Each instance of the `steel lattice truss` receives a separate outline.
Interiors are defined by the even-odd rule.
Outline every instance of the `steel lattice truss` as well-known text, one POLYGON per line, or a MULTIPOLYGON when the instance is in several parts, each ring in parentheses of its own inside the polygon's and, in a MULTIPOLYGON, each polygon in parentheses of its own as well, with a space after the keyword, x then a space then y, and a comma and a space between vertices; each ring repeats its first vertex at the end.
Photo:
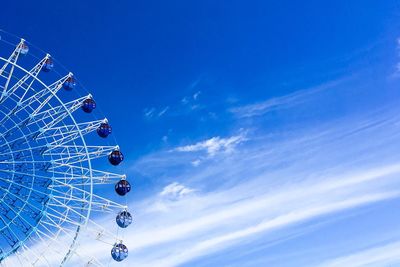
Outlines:
MULTIPOLYGON (((119 147, 110 145, 101 146, 89 145, 87 136, 99 129, 100 126, 108 124, 107 120, 78 121, 76 114, 82 111, 83 102, 93 98, 89 95, 66 101, 62 101, 62 95, 69 92, 62 90, 74 77, 71 72, 50 83, 41 78, 52 67, 51 56, 45 55, 29 68, 23 67, 28 47, 26 42, 22 39, 10 50, 10 54, 4 57, 0 53, 0 265, 7 267, 10 256, 23 266, 45 266, 49 264, 49 248, 58 247, 51 250, 51 257, 58 257, 59 265, 63 265, 72 255, 78 255, 77 240, 82 229, 95 232, 97 239, 110 244, 114 259, 121 260, 117 254, 126 248, 117 236, 102 228, 91 219, 92 212, 109 212, 116 215, 124 211, 121 216, 126 215, 127 207, 94 193, 96 187, 105 184, 114 184, 126 180, 125 175, 98 170, 93 167, 94 159, 109 156, 111 152, 119 151, 119 147)), ((100 262, 93 258, 87 263, 102 266, 100 262)))

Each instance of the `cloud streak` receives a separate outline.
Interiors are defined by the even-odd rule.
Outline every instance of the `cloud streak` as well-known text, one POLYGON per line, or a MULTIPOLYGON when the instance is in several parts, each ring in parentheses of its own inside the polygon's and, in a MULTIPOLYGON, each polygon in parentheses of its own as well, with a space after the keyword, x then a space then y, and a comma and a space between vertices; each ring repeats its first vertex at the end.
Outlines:
MULTIPOLYGON (((151 198, 141 203, 137 208, 138 217, 136 226, 128 229, 127 241, 131 250, 130 257, 126 264, 133 263, 139 266, 178 266, 202 256, 222 250, 240 243, 244 239, 253 238, 259 234, 264 235, 306 221, 314 220, 319 217, 373 203, 399 197, 400 191, 393 190, 393 185, 397 185, 396 178, 400 173, 400 164, 373 169, 368 169, 358 173, 352 173, 325 178, 317 183, 313 180, 306 180, 295 185, 275 186, 269 194, 255 195, 248 191, 245 184, 241 184, 230 189, 212 192, 205 192, 194 195, 186 195, 173 202, 166 201, 162 198, 151 198), (164 209, 159 209, 160 202, 164 205, 164 209)), ((164 188, 160 196, 171 192, 182 191, 185 187, 176 185, 164 188)), ((107 246, 101 252, 97 246, 96 254, 101 259, 107 256, 107 246)), ((282 234, 279 238, 285 238, 286 234, 282 234)), ((91 249, 83 247, 84 252, 91 249)), ((247 186, 254 187, 248 183, 247 186)))
POLYGON ((164 188, 160 194, 160 196, 165 197, 166 197, 169 199, 177 200, 182 198, 194 192, 196 190, 187 187, 183 185, 176 182, 174 182, 170 184, 164 187, 164 188))
POLYGON ((339 79, 341 80, 332 81, 315 87, 302 90, 299 90, 287 95, 276 97, 260 102, 232 108, 228 110, 239 118, 246 118, 264 115, 274 110, 287 109, 303 104, 309 100, 309 99, 323 91, 334 88, 342 83, 346 79, 339 79))
POLYGON ((191 145, 181 146, 174 149, 175 151, 184 152, 194 152, 205 151, 209 156, 213 156, 219 152, 232 152, 236 146, 247 140, 244 135, 236 135, 228 138, 214 137, 191 145))
MULTIPOLYGON (((176 176, 156 193, 138 203, 133 203, 136 218, 134 227, 128 228, 125 239, 131 251, 126 265, 171 267, 184 265, 202 257, 206 257, 256 238, 262 238, 266 244, 287 239, 291 229, 306 222, 310 225, 318 222, 321 217, 330 218, 332 214, 383 201, 399 198, 400 184, 397 178, 400 173, 400 164, 391 152, 397 149, 398 132, 399 118, 388 114, 375 117, 367 114, 365 120, 345 120, 341 123, 336 122, 333 128, 329 125, 324 128, 313 129, 308 135, 268 144, 268 139, 248 137, 249 141, 236 148, 238 153, 228 154, 216 153, 202 169, 187 167, 186 171, 182 170, 182 177, 176 176), (216 188, 210 188, 215 178, 219 180, 216 188), (164 197, 171 194, 175 196, 173 201, 164 197), (183 193, 196 191, 195 195, 183 193), (270 237, 271 233, 276 237, 273 241, 270 237)), ((182 152, 175 150, 168 152, 167 162, 162 168, 175 161, 182 152)), ((109 249, 106 245, 102 251, 98 246, 95 255, 105 260, 109 249)), ((198 142, 199 145, 186 152, 201 151, 208 152, 205 142, 198 142)), ((147 164, 156 169, 155 161, 148 159, 141 162, 142 166, 147 164)))
POLYGON ((348 255, 327 261, 317 267, 336 267, 349 266, 356 267, 367 266, 371 267, 388 266, 398 266, 400 263, 400 242, 387 243, 387 244, 367 249, 348 255))

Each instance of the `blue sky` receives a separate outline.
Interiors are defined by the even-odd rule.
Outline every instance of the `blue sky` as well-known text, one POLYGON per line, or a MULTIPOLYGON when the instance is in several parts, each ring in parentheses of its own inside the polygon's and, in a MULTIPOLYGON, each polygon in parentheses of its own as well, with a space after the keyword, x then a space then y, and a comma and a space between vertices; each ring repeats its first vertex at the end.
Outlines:
MULTIPOLYGON (((130 197, 130 206, 135 214, 135 224, 130 227, 125 238, 130 251, 129 259, 115 266, 399 266, 400 230, 398 223, 400 162, 397 157, 400 145, 400 122, 398 101, 400 97, 400 60, 399 3, 390 1, 335 1, 331 3, 316 1, 294 3, 290 1, 119 1, 24 1, 3 4, 0 19, 0 28, 21 36, 50 53, 72 71, 94 96, 97 103, 114 128, 114 134, 127 159, 121 168, 133 181, 134 189, 130 197)), ((102 259, 108 259, 108 247, 90 247, 83 244, 82 249, 102 259)), ((113 224, 113 218, 100 218, 104 225, 113 224)))

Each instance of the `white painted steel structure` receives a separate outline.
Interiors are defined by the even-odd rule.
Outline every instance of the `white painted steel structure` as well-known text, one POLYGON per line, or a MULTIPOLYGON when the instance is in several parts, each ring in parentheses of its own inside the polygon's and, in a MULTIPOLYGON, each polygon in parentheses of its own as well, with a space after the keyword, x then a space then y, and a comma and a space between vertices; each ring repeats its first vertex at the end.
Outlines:
MULTIPOLYGON (((106 157, 113 151, 120 149, 116 145, 91 145, 88 140, 99 138, 95 133, 101 123, 108 123, 106 119, 81 121, 81 118, 91 118, 81 110, 83 101, 93 96, 89 95, 66 101, 62 100, 64 95, 71 93, 63 89, 65 82, 74 77, 72 73, 67 73, 52 82, 47 82, 49 78, 46 67, 52 57, 47 53, 30 67, 27 55, 30 45, 22 38, 6 57, 0 54, 0 266, 8 266, 17 261, 22 266, 47 266, 54 263, 54 257, 58 260, 60 266, 65 264, 71 256, 80 257, 78 242, 81 231, 94 231, 97 241, 108 243, 111 249, 122 242, 120 238, 99 226, 91 217, 98 212, 115 214, 127 210, 126 199, 119 197, 115 202, 94 192, 98 186, 109 184, 113 184, 126 179, 125 175, 94 169, 94 161, 103 166, 108 164, 106 157), (122 199, 124 204, 117 203, 122 199)), ((95 266, 104 266, 97 260, 93 258, 84 261, 95 266)), ((0 42, 10 43, 3 37, 0 42)))

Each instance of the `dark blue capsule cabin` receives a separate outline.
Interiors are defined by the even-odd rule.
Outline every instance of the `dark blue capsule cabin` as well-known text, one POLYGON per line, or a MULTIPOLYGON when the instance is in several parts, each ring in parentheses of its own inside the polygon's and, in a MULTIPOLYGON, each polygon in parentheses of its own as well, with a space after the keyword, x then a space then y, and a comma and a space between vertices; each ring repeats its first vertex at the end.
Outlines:
POLYGON ((96 103, 92 98, 88 98, 84 100, 82 104, 82 110, 86 113, 91 113, 96 107, 96 103))
POLYGON ((108 159, 111 164, 115 166, 119 165, 124 159, 124 157, 121 151, 117 150, 114 150, 109 154, 108 159))
MULTIPOLYGON (((106 121, 105 123, 101 123, 97 130, 98 135, 103 138, 105 138, 112 133, 112 128, 106 121)), ((109 159, 112 157, 116 159, 114 160, 113 161, 112 163, 110 159, 111 164, 116 165, 117 165, 123 160, 123 156, 121 152, 117 153, 113 153, 117 151, 114 151, 110 154, 109 159), (121 158, 120 162, 119 162, 115 164, 113 162, 117 162, 118 161, 118 157, 121 158)))
POLYGON ((67 78, 63 84, 63 88, 68 91, 70 91, 74 89, 76 85, 76 81, 73 76, 71 76, 67 78))
POLYGON ((124 180, 121 180, 115 184, 115 190, 118 195, 123 196, 130 192, 131 188, 131 187, 130 183, 126 180, 122 179, 124 180))
POLYGON ((29 52, 29 47, 24 43, 22 43, 19 50, 20 54, 25 55, 29 52))
POLYGON ((111 255, 114 260, 118 262, 120 262, 128 257, 128 249, 124 244, 120 243, 115 243, 111 251, 111 255))
POLYGON ((51 58, 47 58, 44 63, 42 69, 45 72, 50 72, 53 68, 54 67, 53 60, 51 58))
POLYGON ((131 224, 133 220, 132 216, 128 211, 124 210, 124 211, 119 212, 117 216, 116 217, 116 222, 118 226, 122 228, 126 228, 131 224))

